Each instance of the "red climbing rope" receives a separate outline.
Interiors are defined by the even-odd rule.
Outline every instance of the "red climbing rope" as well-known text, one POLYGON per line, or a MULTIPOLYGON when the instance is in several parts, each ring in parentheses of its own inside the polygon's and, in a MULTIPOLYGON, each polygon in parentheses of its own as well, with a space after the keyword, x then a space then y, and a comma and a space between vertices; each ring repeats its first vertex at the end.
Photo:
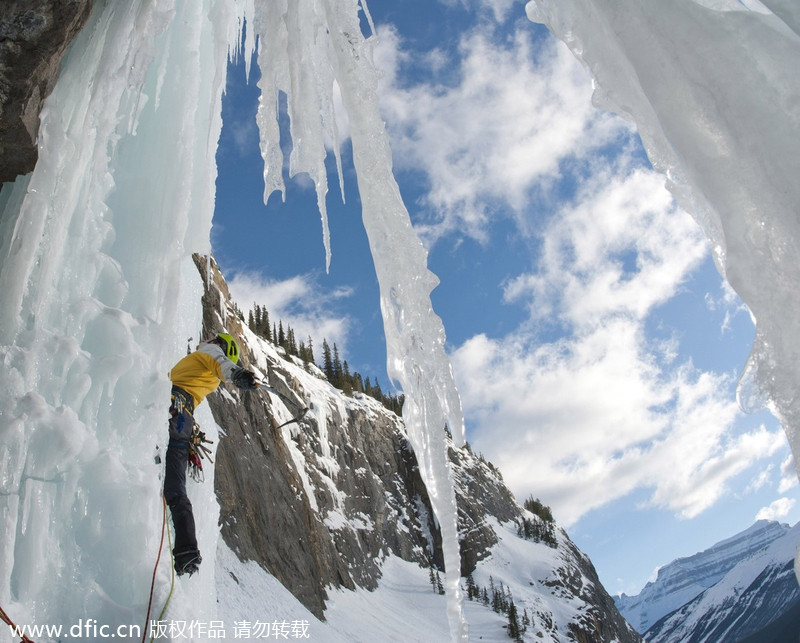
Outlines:
POLYGON ((152 605, 156 574, 163 548, 165 525, 166 527, 166 516, 167 510, 166 501, 162 493, 163 510, 162 517, 162 522, 160 542, 157 559, 153 571, 151 583, 150 593, 144 630, 142 639, 142 643, 145 643, 152 605))
MULTIPOLYGON (((8 625, 12 629, 12 633, 19 632, 15 624, 8 616, 4 610, 0 606, 0 619, 8 625)), ((35 643, 26 635, 21 633, 21 643, 35 643)))

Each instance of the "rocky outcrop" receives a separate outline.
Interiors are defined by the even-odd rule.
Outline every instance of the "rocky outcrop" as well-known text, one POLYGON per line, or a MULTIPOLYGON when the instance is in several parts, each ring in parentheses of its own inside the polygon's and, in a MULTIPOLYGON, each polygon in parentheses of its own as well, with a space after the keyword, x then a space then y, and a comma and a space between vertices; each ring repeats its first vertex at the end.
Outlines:
POLYGON ((86 22, 93 6, 93 0, 4 0, 0 5, 0 184, 32 171, 38 158, 37 139, 41 106, 55 84, 63 56, 72 40, 86 22))
MULTIPOLYGON (((227 306, 228 291, 212 259, 212 277, 204 299, 204 334, 209 335, 226 329, 238 338, 247 364, 269 374, 269 383, 293 404, 264 392, 240 395, 226 390, 208 397, 214 417, 225 432, 217 450, 215 482, 221 509, 221 530, 226 543, 244 560, 254 560, 277 578, 316 615, 322 619, 327 586, 376 588, 380 572, 379 561, 388 553, 429 566, 437 556, 437 532, 431 516, 429 499, 399 419, 369 398, 342 404, 341 396, 318 375, 282 357, 272 345, 260 345, 227 306), (299 422, 276 430, 277 425, 298 414, 313 397, 314 408, 299 422), (316 386, 308 391, 308 379, 316 386)), ((205 258, 196 258, 203 277, 209 267, 205 258)))
MULTIPOLYGON (((243 560, 255 561, 283 584, 318 617, 324 620, 327 587, 375 589, 380 582, 382 562, 390 555, 442 570, 441 540, 413 450, 401 419, 371 398, 358 394, 350 398, 331 386, 317 367, 286 356, 281 350, 251 333, 241 320, 213 259, 194 257, 207 288, 203 301, 205 337, 226 329, 239 340, 245 365, 269 376, 269 383, 281 396, 262 391, 242 394, 225 387, 207 398, 215 419, 224 433, 216 450, 215 488, 220 504, 221 533, 228 546, 243 560), (299 421, 279 426, 299 415, 306 405, 313 406, 299 421)), ((557 564, 543 571, 544 578, 530 577, 530 587, 545 594, 529 600, 539 632, 555 640, 639 642, 641 638, 623 621, 588 560, 560 530, 556 550, 539 544, 557 564), (563 601, 564 611, 574 611, 575 616, 556 626, 552 603, 563 601)), ((488 563, 501 538, 515 538, 515 523, 536 518, 517 504, 498 471, 466 447, 449 449, 459 515, 462 575, 469 575, 482 561, 488 563)))
POLYGON ((587 606, 570 625, 569 630, 570 638, 581 643, 593 643, 597 641, 642 641, 641 637, 625 619, 618 612, 611 597, 602 585, 590 559, 567 539, 566 547, 571 553, 570 559, 577 561, 576 569, 578 573, 568 574, 569 566, 559 567, 556 572, 563 588, 566 588, 571 596, 579 597, 587 606))

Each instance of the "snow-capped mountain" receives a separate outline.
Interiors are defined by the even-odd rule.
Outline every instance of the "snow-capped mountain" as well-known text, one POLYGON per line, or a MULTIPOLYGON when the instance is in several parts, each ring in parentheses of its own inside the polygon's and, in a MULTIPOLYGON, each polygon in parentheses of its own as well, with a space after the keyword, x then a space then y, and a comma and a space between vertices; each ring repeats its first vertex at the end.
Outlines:
MULTIPOLYGON (((345 637, 344 622, 360 622, 356 640, 438 640, 448 638, 443 598, 431 588, 430 577, 443 575, 440 532, 402 420, 377 401, 365 395, 346 396, 328 383, 322 372, 252 333, 236 315, 215 261, 197 257, 197 264, 204 277, 204 336, 225 329, 239 337, 247 364, 270 377, 269 381, 284 397, 221 390, 207 398, 220 432, 214 480, 225 552, 218 556, 217 578, 232 587, 219 591, 221 616, 230 624, 246 616, 243 597, 274 590, 277 582, 316 618, 328 621, 325 637, 345 637), (404 618, 379 618, 365 623, 346 606, 368 601, 377 612, 397 614, 426 613, 422 634, 404 618), (309 401, 312 408, 300 422, 274 428, 296 415, 309 401), (390 592, 398 581, 416 587, 416 591, 390 592), (242 572, 243 566, 255 563, 258 569, 242 572)), ((528 640, 638 641, 639 637, 620 616, 586 556, 577 549, 564 532, 554 526, 555 546, 517 535, 527 525, 539 524, 543 520, 520 507, 504 484, 498 470, 468 449, 450 447, 458 508, 463 586, 472 588, 466 611, 474 637, 503 640, 509 617, 482 604, 482 596, 500 595, 513 602, 521 622, 525 618, 528 640)), ((280 616, 263 607, 270 619, 280 616)))
MULTIPOLYGON (((791 527, 772 521, 762 520, 740 533, 692 556, 676 560, 660 569, 656 580, 647 584, 639 595, 614 598, 619 610, 650 643, 700 641, 738 641, 759 631, 782 618, 796 624, 792 613, 800 604, 800 589, 794 571, 794 559, 800 540, 800 524, 791 527)), ((763 633, 752 640, 766 641, 783 640, 763 633)))
POLYGON ((762 520, 737 535, 718 543, 706 550, 693 555, 675 560, 659 569, 656 580, 646 584, 639 594, 632 596, 623 594, 615 598, 615 602, 622 615, 642 634, 661 618, 682 606, 718 582, 740 562, 786 535, 790 526, 771 521, 762 520))
MULTIPOLYGON (((738 641, 747 636, 755 634, 798 605, 800 601, 800 590, 794 570, 794 560, 800 538, 800 523, 787 531, 779 538, 736 565, 717 583, 679 609, 660 620, 645 633, 645 638, 653 643, 673 641, 712 641, 717 642, 738 641)), ((763 643, 774 639, 758 636, 755 638, 763 643)))

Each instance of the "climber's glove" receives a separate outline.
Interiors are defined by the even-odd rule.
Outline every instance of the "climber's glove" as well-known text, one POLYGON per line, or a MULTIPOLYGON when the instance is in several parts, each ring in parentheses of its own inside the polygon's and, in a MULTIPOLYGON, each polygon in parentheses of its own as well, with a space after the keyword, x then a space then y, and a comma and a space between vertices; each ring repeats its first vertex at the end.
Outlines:
POLYGON ((243 369, 235 372, 232 378, 234 385, 243 390, 254 390, 258 388, 258 382, 256 376, 253 372, 243 369))

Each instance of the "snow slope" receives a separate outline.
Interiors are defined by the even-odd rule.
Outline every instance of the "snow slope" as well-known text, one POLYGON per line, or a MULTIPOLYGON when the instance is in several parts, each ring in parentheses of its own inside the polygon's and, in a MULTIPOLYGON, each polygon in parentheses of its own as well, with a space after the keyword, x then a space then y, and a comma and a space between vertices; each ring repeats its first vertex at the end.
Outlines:
MULTIPOLYGON (((383 575, 376 590, 331 590, 324 623, 312 614, 273 577, 252 561, 244 563, 222 542, 217 554, 217 576, 220 601, 217 616, 226 626, 227 638, 234 638, 237 632, 242 633, 242 624, 286 622, 292 627, 304 627, 311 639, 333 642, 408 641, 423 643, 448 640, 450 636, 445 607, 445 598, 432 590, 427 569, 392 556, 382 564, 383 575)), ((550 586, 556 569, 564 563, 565 553, 518 538, 510 531, 496 524, 501 536, 500 542, 493 550, 491 558, 479 564, 474 576, 477 584, 489 587, 490 579, 510 590, 520 613, 538 614, 524 640, 558 643, 569 639, 570 625, 588 606, 577 598, 567 600, 550 586)), ((507 617, 476 601, 465 601, 465 614, 472 640, 502 643, 509 641, 506 631, 507 617)))

